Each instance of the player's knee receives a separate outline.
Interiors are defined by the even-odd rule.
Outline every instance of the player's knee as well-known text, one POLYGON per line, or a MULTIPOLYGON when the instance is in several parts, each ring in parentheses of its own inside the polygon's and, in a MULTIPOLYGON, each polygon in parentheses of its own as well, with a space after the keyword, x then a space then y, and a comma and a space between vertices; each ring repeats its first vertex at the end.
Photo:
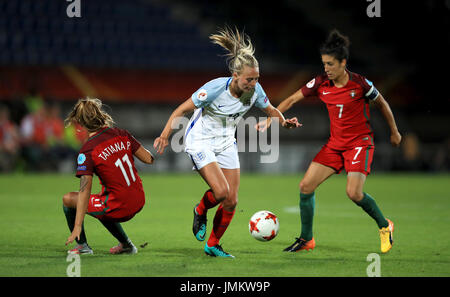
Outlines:
POLYGON ((231 194, 233 195, 229 195, 225 201, 224 199, 223 205, 224 209, 228 211, 233 211, 236 207, 238 202, 237 195, 237 194, 235 195, 231 194))
POLYGON ((65 207, 76 208, 77 200, 74 196, 72 192, 71 192, 64 194, 62 201, 63 199, 63 204, 65 207))
POLYGON ((300 192, 304 194, 309 194, 315 191, 315 187, 309 182, 304 180, 302 180, 299 185, 300 192))
POLYGON ((214 186, 213 192, 215 199, 220 202, 226 200, 229 194, 229 188, 227 184, 223 185, 222 185, 215 187, 214 186))
POLYGON ((63 195, 63 205, 67 207, 71 206, 70 195, 70 193, 65 193, 67 194, 63 195))
POLYGON ((362 192, 355 189, 347 188, 347 195, 352 201, 356 202, 360 201, 363 197, 363 193, 362 192))

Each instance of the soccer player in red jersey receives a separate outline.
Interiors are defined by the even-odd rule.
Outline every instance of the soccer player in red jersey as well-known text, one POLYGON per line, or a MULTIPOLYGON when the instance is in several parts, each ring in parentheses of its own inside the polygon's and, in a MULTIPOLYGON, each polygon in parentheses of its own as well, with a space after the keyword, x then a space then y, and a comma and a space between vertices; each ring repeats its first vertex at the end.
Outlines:
POLYGON ((78 156, 78 164, 76 176, 80 178, 80 187, 79 192, 69 192, 63 196, 63 208, 71 234, 66 241, 66 245, 76 240, 78 245, 68 253, 87 254, 93 254, 92 250, 87 243, 86 237, 83 226, 83 221, 86 213, 98 219, 120 243, 109 251, 113 254, 127 253, 132 254, 137 253, 137 249, 125 233, 120 223, 129 220, 144 207, 145 197, 142 183, 134 164, 134 155, 143 162, 149 164, 153 163, 153 156, 127 131, 113 126, 114 122, 110 115, 102 109, 102 102, 98 99, 80 99, 65 120, 66 125, 77 123, 86 128, 89 134, 89 138, 82 147, 78 156), (98 177, 102 186, 101 194, 91 194, 92 180, 94 172, 98 177))
MULTIPOLYGON (((384 254, 390 250, 393 243, 392 236, 394 225, 391 221, 385 218, 373 198, 362 190, 367 176, 370 172, 374 151, 373 132, 370 125, 369 102, 378 107, 388 124, 391 132, 390 141, 394 147, 399 147, 402 138, 397 128, 393 114, 387 102, 371 82, 361 75, 349 71, 346 66, 349 54, 349 39, 341 34, 336 30, 332 30, 320 51, 325 73, 317 76, 296 92, 283 101, 277 108, 284 113, 294 104, 302 100, 306 97, 316 96, 326 104, 330 121, 330 138, 313 160, 300 183, 300 198, 301 234, 291 246, 287 247, 284 251, 293 252, 313 249, 315 245, 312 229, 315 204, 315 189, 330 176, 345 169, 347 173, 347 196, 375 220, 380 230, 381 250, 384 254)), ((257 130, 264 131, 270 124, 270 120, 257 123, 257 130)))

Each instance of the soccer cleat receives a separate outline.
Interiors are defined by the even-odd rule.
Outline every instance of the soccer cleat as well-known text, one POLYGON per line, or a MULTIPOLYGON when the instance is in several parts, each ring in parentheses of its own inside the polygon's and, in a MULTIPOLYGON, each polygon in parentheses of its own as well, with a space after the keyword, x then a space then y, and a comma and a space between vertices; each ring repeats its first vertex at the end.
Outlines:
POLYGON ((206 243, 205 246, 204 250, 207 255, 214 257, 234 258, 235 258, 234 256, 224 251, 223 250, 220 244, 219 246, 218 244, 212 247, 209 247, 206 243))
POLYGON ((390 220, 386 219, 388 221, 389 225, 386 227, 380 229, 379 231, 380 235, 381 247, 381 251, 382 253, 386 253, 392 248, 393 242, 394 223, 390 220))
POLYGON ((135 254, 139 251, 137 249, 131 241, 129 241, 126 245, 119 243, 118 245, 111 248, 110 251, 111 254, 135 254))
POLYGON ((93 250, 89 247, 87 243, 82 243, 84 244, 79 244, 74 248, 68 251, 68 254, 93 254, 93 250))
POLYGON ((202 215, 198 215, 196 209, 199 204, 198 204, 194 207, 193 214, 194 212, 193 226, 192 230, 194 235, 198 241, 203 241, 205 240, 207 219, 206 214, 202 215))
POLYGON ((296 238, 296 241, 290 246, 284 249, 283 251, 290 252, 297 252, 303 250, 307 250, 307 251, 311 250, 315 248, 315 241, 313 237, 311 240, 307 241, 302 238, 296 238))

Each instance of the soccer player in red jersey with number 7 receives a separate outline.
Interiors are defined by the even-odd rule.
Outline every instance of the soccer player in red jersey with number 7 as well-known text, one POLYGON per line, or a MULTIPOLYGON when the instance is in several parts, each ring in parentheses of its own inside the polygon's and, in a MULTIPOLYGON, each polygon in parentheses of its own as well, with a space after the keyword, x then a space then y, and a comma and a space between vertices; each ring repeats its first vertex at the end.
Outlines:
MULTIPOLYGON (((374 152, 373 132, 370 125, 369 102, 378 107, 388 124, 391 132, 390 140, 393 147, 399 147, 402 138, 397 128, 393 114, 387 102, 371 82, 361 75, 349 71, 346 66, 349 55, 349 39, 341 34, 336 30, 332 30, 320 51, 325 73, 314 78, 299 90, 283 101, 277 108, 284 114, 291 106, 307 97, 316 96, 326 104, 330 121, 330 138, 313 160, 300 183, 300 200, 301 234, 291 246, 287 247, 284 251, 291 252, 314 249, 315 245, 313 234, 313 220, 315 204, 315 191, 318 186, 333 174, 338 173, 345 169, 347 173, 347 185, 346 190, 349 198, 375 220, 379 228, 381 243, 381 252, 386 253, 392 248, 394 226, 393 222, 384 217, 375 200, 368 194, 362 191, 367 175, 369 174, 374 152)), ((257 124, 256 129, 263 131, 270 125, 270 119, 257 124)))
POLYGON ((63 196, 63 208, 71 234, 67 240, 66 245, 76 240, 78 245, 68 252, 78 254, 93 254, 92 250, 87 243, 83 225, 83 221, 86 213, 98 219, 120 243, 109 250, 111 254, 137 254, 137 249, 125 233, 120 223, 129 220, 144 207, 145 197, 142 183, 134 164, 134 156, 144 163, 150 164, 154 161, 151 153, 146 149, 127 131, 113 126, 114 122, 110 115, 102 109, 102 102, 98 99, 80 99, 69 114, 66 120, 66 125, 77 123, 86 128, 89 134, 89 138, 79 152, 76 176, 80 178, 80 187, 79 192, 69 192, 63 196), (94 172, 98 177, 102 186, 101 194, 91 194, 92 180, 94 172))

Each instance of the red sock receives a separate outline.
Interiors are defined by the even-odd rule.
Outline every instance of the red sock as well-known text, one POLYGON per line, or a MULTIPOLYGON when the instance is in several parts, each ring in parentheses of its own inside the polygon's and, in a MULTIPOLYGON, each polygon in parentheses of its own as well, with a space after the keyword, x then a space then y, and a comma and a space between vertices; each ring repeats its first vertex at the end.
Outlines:
POLYGON ((216 212, 213 223, 213 229, 209 238, 207 244, 210 247, 214 246, 218 244, 220 239, 228 227, 234 215, 235 211, 235 210, 229 212, 223 209, 222 205, 220 205, 216 212))
POLYGON ((197 214, 201 215, 206 214, 207 210, 216 206, 219 202, 215 199, 211 189, 207 190, 204 195, 196 209, 197 213, 197 214))

